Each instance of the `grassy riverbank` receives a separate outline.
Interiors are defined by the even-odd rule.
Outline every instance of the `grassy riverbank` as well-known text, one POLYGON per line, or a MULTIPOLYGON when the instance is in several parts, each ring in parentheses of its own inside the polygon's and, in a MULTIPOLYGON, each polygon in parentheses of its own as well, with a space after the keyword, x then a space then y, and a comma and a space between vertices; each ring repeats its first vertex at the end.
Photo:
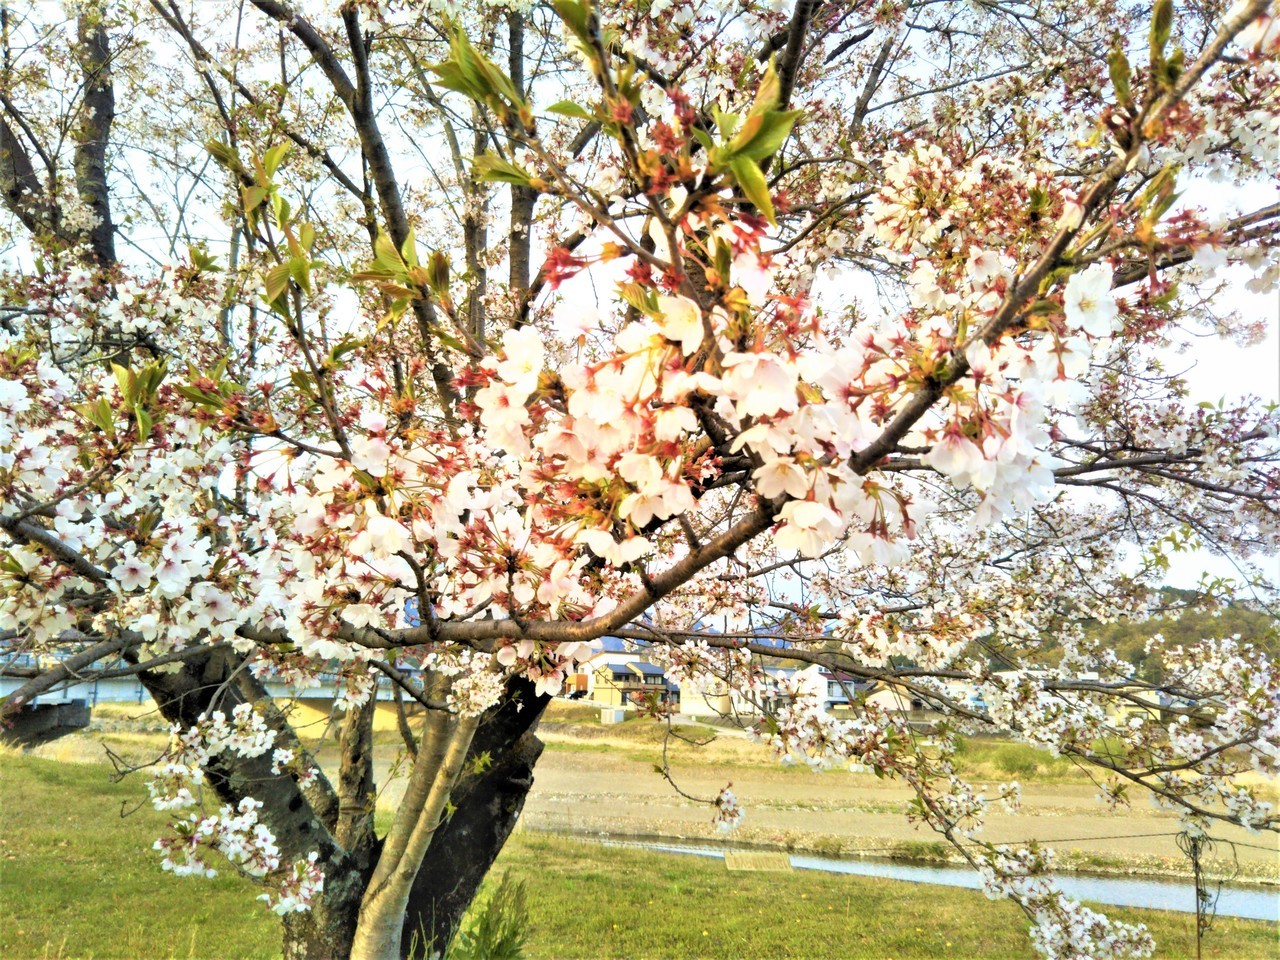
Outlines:
MULTIPOLYGON (((667 725, 643 718, 604 726, 598 708, 560 701, 553 702, 538 732, 547 744, 523 818, 530 827, 558 833, 627 835, 719 840, 704 806, 685 801, 653 770, 665 755, 677 780, 688 793, 712 797, 729 781, 748 812, 745 824, 734 833, 734 843, 831 856, 877 856, 925 862, 957 861, 950 846, 906 820, 912 792, 898 781, 837 769, 819 775, 803 764, 781 765, 769 750, 740 732, 700 723, 679 725, 680 736, 664 744, 667 725)), ((1028 745, 977 737, 965 742, 957 762, 969 778, 980 786, 1016 779, 1022 782, 1025 802, 1019 815, 992 810, 985 836, 995 842, 1015 842, 1033 836, 1055 849, 1060 869, 1143 876, 1189 876, 1189 863, 1176 845, 1177 818, 1142 802, 1122 813, 1105 811, 1097 801, 1097 786, 1079 766, 1028 745)), ((166 726, 152 706, 114 704, 95 709, 93 728, 39 748, 40 757, 100 763, 105 746, 129 761, 144 762, 161 754, 167 741, 166 726)), ((1211 875, 1280 882, 1280 854, 1273 835, 1254 836, 1240 829, 1222 828, 1220 845, 1208 865, 1211 875)), ((386 778, 404 747, 395 729, 375 732, 375 775, 384 785, 379 797, 380 810, 394 808, 405 780, 386 778)), ((337 757, 322 716, 302 729, 331 773, 336 772, 337 757)), ((1280 800, 1274 782, 1260 785, 1265 799, 1280 800)))
MULTIPOLYGON (((993 903, 973 892, 881 880, 807 873, 729 873, 722 862, 595 845, 530 833, 518 833, 500 858, 499 867, 527 883, 530 918, 528 960, 703 958, 707 960, 758 958, 1011 958, 1031 955, 1022 917, 1009 903, 993 903)), ((164 818, 148 807, 141 777, 114 784, 103 765, 61 763, 9 753, 0 755, 0 956, 8 958, 130 958, 272 958, 278 956, 278 924, 255 900, 257 888, 227 870, 212 880, 167 877, 150 845, 163 829, 164 818)), ((1205 942, 1205 957, 1273 958, 1276 925, 1221 919, 1205 942)), ((1115 915, 1148 922, 1161 945, 1159 957, 1190 957, 1195 953, 1190 915, 1115 909, 1115 915)))

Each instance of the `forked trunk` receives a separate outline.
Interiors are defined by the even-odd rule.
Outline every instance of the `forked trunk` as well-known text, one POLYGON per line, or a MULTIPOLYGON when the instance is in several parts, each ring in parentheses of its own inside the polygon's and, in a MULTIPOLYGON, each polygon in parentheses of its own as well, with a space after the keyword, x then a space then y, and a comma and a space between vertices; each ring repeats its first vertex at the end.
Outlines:
POLYGON ((325 886, 309 912, 287 915, 283 921, 283 960, 374 960, 364 947, 372 940, 399 941, 399 957, 416 960, 439 957, 456 931, 489 870, 516 823, 532 780, 532 768, 543 745, 528 731, 479 776, 471 777, 454 789, 458 810, 437 830, 409 894, 409 904, 400 917, 378 916, 383 928, 377 932, 362 930, 362 946, 356 946, 361 904, 372 873, 343 860, 324 864, 325 886))
MULTIPOLYGON (((439 955, 448 944, 517 821, 532 783, 533 767, 543 748, 534 732, 550 698, 534 696, 533 683, 512 678, 501 703, 467 730, 439 772, 450 789, 434 792, 413 833, 427 837, 425 849, 397 859, 401 868, 384 888, 392 897, 370 897, 384 843, 369 832, 350 829, 339 795, 317 769, 311 786, 302 789, 293 777, 271 774, 271 757, 243 758, 215 757, 207 767, 209 782, 222 801, 233 805, 248 795, 263 801, 261 816, 290 858, 316 852, 326 880, 310 911, 283 917, 283 954, 286 960, 418 960, 439 955)), ((143 673, 141 677, 166 719, 185 730, 214 708, 230 712, 238 703, 254 702, 285 745, 303 750, 264 691, 235 655, 223 650, 187 662, 177 673, 143 673)), ((342 743, 369 746, 349 730, 342 743)))
POLYGON ((514 679, 502 704, 478 729, 471 748, 471 758, 489 754, 491 764, 463 779, 454 790, 455 813, 437 829, 412 888, 403 924, 400 956, 406 960, 427 960, 453 937, 490 868, 515 827, 533 781, 533 768, 544 747, 534 732, 550 698, 534 696, 531 682, 514 679))
POLYGON ((471 738, 464 765, 467 772, 454 785, 450 795, 451 813, 436 825, 408 890, 397 894, 395 909, 387 909, 367 896, 354 944, 353 956, 361 960, 426 960, 440 955, 455 933, 489 870, 513 830, 533 781, 532 772, 543 745, 533 733, 550 698, 535 696, 533 684, 524 679, 512 679, 501 705, 483 718, 471 738))

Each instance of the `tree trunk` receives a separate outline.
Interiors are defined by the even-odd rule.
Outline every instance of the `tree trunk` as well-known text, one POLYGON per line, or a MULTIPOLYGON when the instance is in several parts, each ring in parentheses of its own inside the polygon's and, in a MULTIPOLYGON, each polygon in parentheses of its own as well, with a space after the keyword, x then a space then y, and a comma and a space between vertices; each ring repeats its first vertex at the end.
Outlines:
POLYGON ((325 882, 323 892, 316 898, 310 911, 286 915, 283 919, 283 960, 347 960, 351 955, 361 902, 371 869, 362 870, 342 858, 323 864, 325 882))
MULTIPOLYGON (((323 890, 314 900, 312 911, 285 916, 283 952, 287 960, 344 960, 350 955, 361 899, 378 853, 377 844, 364 843, 349 853, 333 839, 340 820, 339 799, 323 773, 313 767, 314 779, 304 788, 293 775, 272 774, 270 754, 251 758, 216 755, 206 767, 208 785, 222 802, 235 806, 246 795, 261 801, 260 819, 273 833, 285 864, 315 851, 325 878, 323 890)), ((229 714, 238 703, 254 703, 278 735, 278 743, 301 753, 309 765, 314 764, 264 690, 233 651, 221 650, 187 660, 180 670, 171 673, 143 671, 138 676, 153 697, 162 716, 184 730, 197 723, 199 716, 219 709, 229 714)))
POLYGON ((109 134, 115 115, 114 89, 111 78, 109 39, 98 13, 81 13, 78 22, 78 55, 84 76, 84 107, 83 120, 78 129, 74 160, 75 177, 80 199, 96 218, 86 237, 93 258, 99 269, 108 269, 115 264, 114 233, 107 185, 106 160, 109 134))
MULTIPOLYGON (((535 696, 532 682, 515 678, 499 706, 482 719, 467 749, 464 774, 451 791, 452 814, 435 829, 408 893, 408 906, 393 921, 400 926, 400 956, 422 959, 440 953, 449 942, 517 821, 532 783, 532 771, 543 747, 534 732, 550 698, 535 696)), ((360 909, 384 843, 356 843, 348 850, 338 839, 344 825, 335 790, 318 770, 315 783, 302 790, 292 776, 270 775, 270 757, 248 759, 217 756, 208 766, 209 783, 222 801, 233 804, 248 794, 265 802, 260 815, 274 833, 286 859, 316 850, 326 881, 310 912, 287 915, 283 920, 284 960, 340 960, 359 955, 358 936, 360 909)), ((139 674, 166 719, 185 728, 195 723, 199 715, 217 708, 229 712, 239 702, 254 702, 290 746, 301 749, 270 700, 233 652, 218 651, 188 661, 179 672, 139 674)))
POLYGON ((500 706, 480 725, 468 754, 469 768, 476 768, 476 759, 489 754, 489 765, 466 776, 453 791, 454 814, 437 829, 412 886, 401 939, 401 957, 423 960, 442 950, 452 938, 493 863, 516 824, 533 781, 533 768, 544 746, 533 733, 551 698, 534 696, 534 685, 525 679, 513 679, 500 706))
MULTIPOLYGON (((306 857, 311 851, 317 851, 321 863, 329 863, 340 850, 331 831, 336 827, 337 800, 331 785, 307 755, 305 759, 315 774, 310 784, 302 788, 294 776, 271 773, 273 760, 269 753, 253 758, 216 754, 205 767, 208 784, 221 801, 234 807, 246 796, 262 801, 259 818, 273 833, 283 861, 306 857)), ((240 657, 228 650, 220 650, 185 661, 181 670, 171 673, 144 671, 138 677, 154 699, 163 718, 185 730, 196 724, 201 716, 218 709, 229 715, 240 703, 260 704, 267 722, 273 726, 283 722, 266 692, 245 667, 240 657)), ((298 747, 296 740, 286 739, 281 745, 298 747)), ((292 736, 287 727, 279 727, 276 732, 292 736)))

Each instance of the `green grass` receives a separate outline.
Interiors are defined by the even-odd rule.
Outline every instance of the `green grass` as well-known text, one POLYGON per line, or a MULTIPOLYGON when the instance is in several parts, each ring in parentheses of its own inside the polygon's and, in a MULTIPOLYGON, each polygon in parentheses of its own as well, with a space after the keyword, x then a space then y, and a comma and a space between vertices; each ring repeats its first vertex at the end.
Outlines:
POLYGON ((174 878, 160 871, 160 855, 149 847, 163 832, 166 818, 151 808, 140 776, 119 784, 109 781, 109 768, 99 765, 63 763, 0 753, 0 956, 14 960, 45 957, 124 958, 270 958, 280 955, 278 922, 254 899, 259 890, 227 868, 214 879, 174 878))
MULTIPOLYGON (((830 958, 1025 958, 1032 955, 1023 915, 1009 902, 993 903, 977 892, 892 881, 808 873, 728 873, 720 861, 599 846, 524 833, 514 839, 497 863, 528 883, 531 929, 528 960, 637 960, 666 958, 826 960, 830 958)), ((1275 958, 1276 926, 1221 918, 1205 943, 1205 958, 1275 958)), ((1108 915, 1148 922, 1157 938, 1159 957, 1194 957, 1193 918, 1189 915, 1113 908, 1108 915)))
MULTIPOLYGON (((781 958, 1022 958, 1031 953, 1024 923, 1016 908, 967 891, 890 881, 809 873, 728 873, 721 861, 606 847, 530 833, 517 833, 497 863, 527 884, 530 915, 529 960, 619 960, 781 958)), ((258 888, 227 871, 214 880, 168 877, 149 845, 163 830, 164 817, 144 806, 124 818, 146 796, 140 777, 114 785, 100 765, 64 764, 0 752, 0 958, 269 958, 279 956, 277 920, 254 900, 258 888)), ((1204 945, 1206 958, 1274 958, 1276 925, 1220 918, 1204 945)), ((1160 943, 1159 957, 1194 956, 1190 915, 1115 909, 1115 916, 1148 921, 1160 943)))

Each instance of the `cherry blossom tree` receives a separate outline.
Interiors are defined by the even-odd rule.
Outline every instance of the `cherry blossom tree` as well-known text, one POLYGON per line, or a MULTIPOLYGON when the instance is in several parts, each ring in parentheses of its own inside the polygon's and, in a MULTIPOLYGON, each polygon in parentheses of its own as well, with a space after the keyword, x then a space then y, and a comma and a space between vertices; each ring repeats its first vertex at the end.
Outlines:
MULTIPOLYGON (((136 674, 174 732, 152 773, 151 798, 175 820, 155 846, 166 870, 202 874, 225 862, 263 880, 265 903, 282 916, 286 957, 419 955, 445 944, 519 816, 541 748, 535 729, 549 700, 603 635, 643 642, 677 683, 724 683, 763 712, 755 732, 783 757, 871 766, 915 791, 914 820, 944 835, 1029 921, 1044 956, 1144 956, 1153 946, 1144 928, 1110 921, 1055 890, 1049 850, 991 845, 981 835, 986 799, 952 765, 958 731, 988 728, 1050 749, 1094 770, 1107 804, 1145 791, 1201 833, 1223 822, 1273 831, 1280 820, 1238 777, 1280 765, 1280 688, 1270 659, 1239 637, 1161 650, 1158 685, 1090 638, 1087 623, 1144 615, 1174 551, 1194 546, 1236 559, 1240 577, 1204 584, 1204 603, 1240 589, 1269 604, 1273 585, 1251 564, 1276 550, 1280 410, 1259 400, 1198 404, 1178 374, 1178 351, 1208 334, 1256 342, 1268 319, 1224 307, 1229 290, 1274 291, 1280 22, 1271 0, 1142 3, 690 0, 298 3, 69 0, 64 9, 2 5, 0 384, 0 645, 44 658, 3 711, 73 680, 136 674), (899 715, 867 705, 840 719, 765 670, 778 661, 820 665, 920 700, 945 718, 926 746, 899 715), (380 681, 423 708, 420 727, 404 724, 408 785, 385 834, 374 829, 373 690, 380 681), (335 775, 323 772, 263 680, 315 685, 336 675, 342 711, 335 775)), ((743 814, 727 788, 708 813, 730 824, 743 814)))

